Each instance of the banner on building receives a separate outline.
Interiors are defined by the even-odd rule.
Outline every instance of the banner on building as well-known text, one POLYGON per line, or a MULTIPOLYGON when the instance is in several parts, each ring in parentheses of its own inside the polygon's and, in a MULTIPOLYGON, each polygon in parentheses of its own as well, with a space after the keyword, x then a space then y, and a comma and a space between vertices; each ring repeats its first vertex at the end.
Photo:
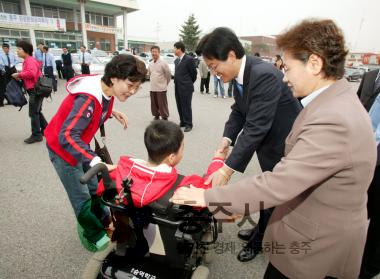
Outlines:
POLYGON ((57 31, 66 32, 66 20, 58 18, 51 18, 39 17, 23 15, 3 13, 0 13, 0 27, 14 29, 30 29, 46 31, 57 31))
POLYGON ((115 34, 121 31, 122 33, 122 29, 120 28, 111 27, 103 26, 87 23, 86 24, 86 30, 88 31, 104 33, 115 34))

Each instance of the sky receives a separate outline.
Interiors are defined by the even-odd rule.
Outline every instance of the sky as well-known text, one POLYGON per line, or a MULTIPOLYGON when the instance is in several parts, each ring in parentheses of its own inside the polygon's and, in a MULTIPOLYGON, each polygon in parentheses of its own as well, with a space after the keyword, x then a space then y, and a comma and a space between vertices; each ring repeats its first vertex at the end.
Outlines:
MULTIPOLYGON (((312 17, 317 18, 332 18, 344 32, 347 46, 352 52, 371 52, 380 53, 380 0, 264 0, 260 1, 250 0, 189 0, 185 1, 177 0, 136 0, 139 6, 139 11, 128 14, 127 31, 130 36, 150 38, 156 41, 174 41, 179 39, 179 30, 188 17, 193 13, 203 33, 207 33, 219 26, 225 26, 234 30, 238 36, 261 35, 276 35, 303 19, 312 17)), ((122 17, 118 21, 118 25, 122 26, 122 17)))

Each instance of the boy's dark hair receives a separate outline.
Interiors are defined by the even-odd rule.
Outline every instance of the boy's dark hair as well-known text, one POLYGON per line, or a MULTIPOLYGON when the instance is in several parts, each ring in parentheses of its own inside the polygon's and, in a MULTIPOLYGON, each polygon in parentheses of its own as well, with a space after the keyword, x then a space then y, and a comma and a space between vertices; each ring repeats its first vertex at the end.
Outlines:
POLYGON ((185 52, 186 49, 184 43, 180 41, 179 41, 175 43, 174 46, 176 49, 181 49, 182 52, 185 52))
POLYGON ((202 55, 208 59, 216 59, 222 61, 226 61, 228 57, 228 53, 231 51, 234 51, 237 58, 240 59, 245 55, 245 51, 243 47, 235 33, 231 29, 224 27, 218 27, 213 31, 203 37, 196 48, 196 52, 202 53, 202 55))
POLYGON ((348 52, 345 46, 344 36, 342 30, 336 25, 334 21, 328 19, 324 20, 312 19, 307 19, 294 26, 285 32, 276 37, 276 42, 278 47, 283 50, 288 52, 296 59, 306 64, 311 55, 314 54, 320 57, 323 61, 322 71, 324 72, 325 78, 333 78, 338 79, 343 77, 344 73, 344 69, 345 59, 348 52))
POLYGON ((112 86, 111 78, 116 78, 124 80, 127 79, 133 82, 139 81, 144 82, 147 72, 146 67, 144 62, 137 58, 131 55, 122 54, 114 57, 112 59, 105 67, 105 73, 103 77, 102 76, 102 81, 108 86, 112 86))
POLYGON ((160 53, 160 47, 158 46, 152 46, 151 48, 151 52, 153 49, 157 49, 160 53))
POLYGON ((33 45, 26 41, 18 41, 16 46, 22 49, 23 51, 31 56, 32 56, 33 52, 33 45))
POLYGON ((10 45, 7 43, 3 43, 2 46, 4 48, 10 48, 10 45))
POLYGON ((144 135, 144 141, 146 148, 148 152, 149 160, 156 164, 160 164, 167 156, 173 153, 177 153, 181 146, 182 142, 184 138, 184 134, 178 125, 170 121, 157 120, 152 122, 146 129, 144 135))

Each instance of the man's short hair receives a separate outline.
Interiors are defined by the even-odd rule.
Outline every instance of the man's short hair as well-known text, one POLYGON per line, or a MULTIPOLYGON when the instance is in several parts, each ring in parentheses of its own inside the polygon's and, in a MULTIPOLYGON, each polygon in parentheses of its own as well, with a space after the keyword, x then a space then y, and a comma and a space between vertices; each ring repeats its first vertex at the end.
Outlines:
POLYGON ((151 52, 153 49, 157 49, 159 53, 160 51, 160 47, 158 46, 152 46, 151 48, 151 52))
POLYGON ((26 41, 18 41, 17 43, 17 47, 21 48, 23 51, 31 56, 32 56, 33 52, 33 45, 26 41))
POLYGON ((127 79, 133 82, 139 81, 144 82, 147 72, 147 70, 144 62, 134 56, 125 54, 121 54, 114 57, 112 59, 106 66, 104 72, 104 77, 103 75, 102 80, 107 86, 111 86, 112 84, 111 78, 115 78, 124 80, 127 79))
POLYGON ((86 49, 86 46, 82 45, 79 47, 84 47, 82 48, 86 49))
POLYGON ((176 49, 181 49, 182 52, 185 52, 186 49, 184 43, 180 41, 179 41, 175 43, 174 46, 176 49))
POLYGON ((44 43, 45 42, 41 41, 39 42, 38 42, 37 46, 42 45, 44 45, 44 43))
POLYGON ((49 49, 49 47, 45 45, 43 47, 44 50, 48 51, 49 49))
POLYGON ((208 59, 216 59, 222 61, 226 61, 228 57, 229 51, 234 51, 237 58, 240 59, 245 55, 245 50, 235 33, 231 29, 224 27, 218 27, 213 31, 202 38, 199 43, 196 49, 196 52, 202 53, 202 56, 208 59))
POLYGON ((255 52, 254 55, 254 56, 259 57, 261 56, 259 52, 255 52))
POLYGON ((146 129, 144 135, 144 141, 148 154, 150 162, 151 161, 154 163, 159 164, 169 155, 173 153, 177 153, 180 149, 184 136, 182 131, 178 125, 170 121, 157 120, 152 122, 146 129))
POLYGON ((4 48, 10 48, 10 45, 7 43, 3 43, 2 46, 4 48))
POLYGON ((314 54, 320 57, 323 62, 322 70, 326 78, 332 77, 338 79, 343 77, 344 73, 344 69, 345 59, 348 52, 345 46, 345 42, 343 33, 340 28, 336 25, 334 21, 328 19, 324 20, 308 19, 294 26, 277 37, 276 42, 279 48, 290 53, 294 58, 304 63, 306 63, 311 55, 314 54))

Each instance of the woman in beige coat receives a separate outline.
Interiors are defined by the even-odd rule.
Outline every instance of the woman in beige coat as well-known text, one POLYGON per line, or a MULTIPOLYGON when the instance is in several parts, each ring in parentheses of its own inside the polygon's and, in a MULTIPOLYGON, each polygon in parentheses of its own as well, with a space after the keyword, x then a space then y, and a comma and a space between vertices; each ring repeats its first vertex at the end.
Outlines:
MULTIPOLYGON (((367 190, 374 172, 376 157, 376 146, 371 129, 370 120, 350 84, 343 78, 345 58, 347 53, 342 32, 332 20, 305 20, 279 36, 277 40, 278 47, 284 51, 285 75, 284 81, 292 88, 295 97, 302 98, 303 109, 297 118, 286 141, 285 156, 275 167, 272 172, 265 172, 260 175, 247 178, 236 183, 208 190, 182 187, 172 197, 173 202, 180 203, 191 200, 193 205, 206 206, 213 210, 209 203, 231 203, 223 208, 231 213, 244 214, 245 205, 249 206, 250 214, 259 211, 261 201, 265 208, 276 207, 267 226, 263 242, 263 249, 270 261, 264 278, 281 278, 320 279, 328 276, 341 279, 349 278, 357 279, 367 231, 367 190)), ((227 218, 219 215, 220 209, 217 218, 227 218)))

